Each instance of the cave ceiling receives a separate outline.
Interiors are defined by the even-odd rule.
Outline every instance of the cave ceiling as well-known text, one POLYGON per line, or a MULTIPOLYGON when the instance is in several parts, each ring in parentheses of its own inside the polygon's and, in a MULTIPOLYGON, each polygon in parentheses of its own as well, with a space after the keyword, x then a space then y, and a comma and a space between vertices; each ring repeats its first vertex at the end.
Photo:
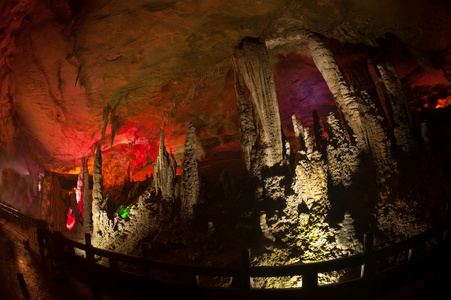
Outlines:
POLYGON ((307 50, 304 36, 307 31, 317 32, 329 40, 342 67, 350 69, 359 62, 362 47, 383 49, 387 60, 394 66, 406 89, 424 88, 430 92, 449 95, 449 83, 444 65, 451 65, 451 41, 450 6, 448 1, 336 0, 247 1, 235 0, 180 1, 62 0, 3 0, 0 5, 0 89, 1 95, 0 138, 3 160, 19 169, 30 169, 33 163, 48 171, 75 172, 83 157, 92 156, 93 149, 102 136, 106 114, 109 120, 102 146, 105 158, 104 171, 119 176, 129 165, 136 180, 151 172, 159 142, 160 128, 165 131, 166 145, 180 163, 182 159, 183 145, 189 123, 195 124, 200 169, 215 165, 222 167, 231 165, 241 157, 240 136, 234 87, 232 54, 235 46, 246 36, 260 37, 265 40, 271 56, 283 128, 288 137, 292 136, 291 115, 296 114, 307 125, 311 124, 311 112, 316 109, 321 117, 336 109, 332 96, 307 50))

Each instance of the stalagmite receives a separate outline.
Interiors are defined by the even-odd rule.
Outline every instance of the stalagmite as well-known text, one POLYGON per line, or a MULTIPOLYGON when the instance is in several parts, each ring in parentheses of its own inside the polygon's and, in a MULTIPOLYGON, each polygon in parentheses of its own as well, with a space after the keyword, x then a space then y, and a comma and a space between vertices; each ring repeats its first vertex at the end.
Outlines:
POLYGON ((295 170, 296 175, 292 187, 297 196, 298 205, 304 202, 310 210, 314 204, 320 204, 328 208, 330 205, 328 198, 327 177, 327 167, 321 154, 321 153, 314 149, 314 143, 308 127, 305 127, 303 135, 304 139, 304 143, 306 146, 306 150, 301 152, 301 158, 295 170))
POLYGON ((174 197, 174 190, 177 164, 174 158, 170 159, 169 153, 167 151, 164 142, 164 133, 161 129, 160 139, 159 152, 156 160, 154 164, 154 177, 155 187, 157 194, 160 190, 164 197, 174 197))
POLYGON ((261 160, 262 167, 266 166, 270 167, 282 161, 283 157, 283 146, 279 111, 273 75, 266 46, 262 39, 248 38, 242 40, 239 46, 235 48, 234 58, 236 67, 243 77, 244 81, 250 92, 254 113, 254 119, 258 138, 257 147, 262 150, 256 157, 261 160))
POLYGON ((402 88, 402 85, 394 69, 388 65, 384 66, 378 64, 377 67, 380 74, 380 80, 385 88, 393 113, 393 127, 396 144, 406 153, 410 153, 415 145, 415 138, 413 134, 413 123, 409 112, 410 110, 402 88))
POLYGON ((240 119, 241 143, 245 158, 246 167, 249 172, 253 173, 252 169, 255 158, 255 146, 257 134, 253 118, 253 110, 251 105, 246 98, 245 89, 244 85, 240 82, 240 74, 237 72, 235 72, 235 89, 237 97, 239 117, 240 119))
POLYGON ((84 172, 83 178, 84 182, 83 187, 84 192, 83 193, 83 197, 82 202, 83 200, 84 220, 83 226, 85 234, 86 233, 91 233, 92 231, 92 218, 90 208, 91 210, 91 205, 89 189, 89 171, 87 165, 87 160, 86 158, 83 162, 83 174, 84 172))
POLYGON ((100 214, 103 207, 103 201, 102 186, 103 182, 102 175, 102 158, 100 146, 99 142, 96 152, 94 161, 93 172, 93 193, 92 208, 93 230, 94 234, 97 234, 98 230, 100 214))
POLYGON ((190 123, 184 146, 184 157, 182 167, 181 194, 181 215, 182 223, 185 227, 194 219, 194 207, 198 202, 200 186, 196 153, 196 145, 195 128, 192 122, 190 123))
POLYGON ((353 87, 348 85, 340 69, 331 52, 318 35, 311 33, 308 38, 308 45, 315 64, 325 80, 343 117, 353 132, 359 150, 370 152, 378 172, 378 180, 383 181, 396 171, 396 165, 392 158, 391 151, 391 143, 385 129, 382 124, 383 119, 379 114, 374 104, 365 91, 356 91, 353 87))
POLYGON ((329 137, 326 149, 327 149, 327 161, 328 169, 333 186, 341 185, 346 187, 352 184, 352 177, 357 171, 359 167, 360 161, 358 157, 359 151, 356 146, 352 145, 346 138, 346 134, 340 123, 332 112, 328 114, 327 121, 328 126, 327 131, 329 137))

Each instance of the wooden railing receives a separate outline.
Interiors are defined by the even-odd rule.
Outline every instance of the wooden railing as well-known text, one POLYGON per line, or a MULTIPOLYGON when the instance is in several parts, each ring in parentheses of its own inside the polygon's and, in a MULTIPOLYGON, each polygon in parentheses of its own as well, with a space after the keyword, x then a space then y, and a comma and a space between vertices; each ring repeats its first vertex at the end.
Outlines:
POLYGON ((400 243, 380 249, 375 248, 373 244, 374 239, 371 233, 364 235, 364 252, 360 254, 333 260, 313 263, 279 266, 252 266, 249 249, 242 251, 240 262, 230 267, 194 266, 174 264, 155 260, 149 257, 147 244, 143 244, 141 257, 126 255, 93 247, 90 234, 86 234, 84 244, 64 237, 61 233, 53 233, 41 226, 38 232, 38 241, 43 259, 53 259, 80 273, 89 276, 89 280, 118 284, 125 288, 144 295, 156 289, 164 289, 167 295, 176 293, 187 296, 196 294, 211 299, 229 299, 233 297, 264 299, 303 297, 315 296, 324 299, 355 299, 370 298, 383 295, 410 283, 430 272, 440 277, 449 262, 450 251, 449 222, 445 221, 433 228, 400 243), (302 276, 302 288, 262 289, 252 287, 253 277, 278 277, 281 276, 302 276), (357 275, 335 284, 318 284, 318 273, 353 269, 357 275), (205 286, 202 279, 210 276, 231 278, 231 285, 227 288, 205 286))
POLYGON ((31 243, 37 246, 39 245, 38 228, 42 227, 46 227, 46 222, 41 220, 36 219, 21 213, 16 209, 12 207, 2 203, 0 203, 0 215, 7 223, 3 224, 5 225, 24 238, 24 241, 31 243))

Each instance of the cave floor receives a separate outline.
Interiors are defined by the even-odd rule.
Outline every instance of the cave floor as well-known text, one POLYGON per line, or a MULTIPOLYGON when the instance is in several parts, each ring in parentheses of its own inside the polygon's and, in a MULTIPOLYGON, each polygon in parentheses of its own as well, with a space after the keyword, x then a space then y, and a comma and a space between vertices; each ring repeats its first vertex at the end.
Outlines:
MULTIPOLYGON (((16 225, 0 218, 0 264, 0 300, 55 299, 63 299, 67 300, 74 299, 99 299, 103 300, 126 299, 140 299, 116 287, 97 285, 92 285, 69 274, 63 270, 56 268, 47 262, 46 266, 42 264, 37 246, 31 244, 29 248, 25 246, 24 239, 15 229, 16 225)), ((451 299, 451 266, 448 265, 445 277, 440 283, 436 283, 432 274, 427 274, 417 281, 386 296, 377 299, 381 300, 402 299, 451 299)))

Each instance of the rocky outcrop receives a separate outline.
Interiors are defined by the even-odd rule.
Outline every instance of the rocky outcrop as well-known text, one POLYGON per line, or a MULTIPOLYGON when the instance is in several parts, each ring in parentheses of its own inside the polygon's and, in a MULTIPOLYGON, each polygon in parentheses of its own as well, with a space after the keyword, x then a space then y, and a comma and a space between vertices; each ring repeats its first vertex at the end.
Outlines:
MULTIPOLYGON (((242 76, 246 85, 249 90, 253 108, 254 122, 257 134, 257 141, 256 148, 260 151, 255 156, 256 171, 266 166, 271 167, 281 162, 283 158, 283 148, 281 126, 279 113, 279 109, 272 70, 270 65, 268 52, 263 40, 248 37, 243 39, 239 46, 235 48, 234 58, 236 69, 242 76)), ((237 91, 240 99, 242 92, 237 91)), ((254 176, 259 174, 253 174, 254 176)))
POLYGON ((93 172, 93 182, 92 211, 93 227, 93 231, 94 235, 98 234, 99 230, 100 214, 103 208, 104 204, 102 189, 102 156, 99 142, 96 152, 94 161, 93 172))
POLYGON ((327 166, 320 152, 314 149, 313 145, 314 145, 313 139, 308 128, 304 128, 304 143, 306 146, 306 150, 300 150, 301 158, 295 170, 295 177, 293 181, 292 187, 297 197, 297 203, 300 204, 305 203, 308 209, 311 209, 314 204, 320 204, 326 208, 330 208, 330 203, 328 203, 327 170, 327 166))
POLYGON ((329 113, 327 119, 327 131, 329 139, 328 139, 326 148, 327 154, 327 163, 331 181, 334 186, 339 186, 347 187, 352 184, 353 175, 355 175, 359 167, 360 161, 358 148, 350 143, 347 138, 345 131, 338 120, 333 113, 329 113))
POLYGON ((194 124, 190 122, 184 146, 184 157, 182 165, 181 186, 180 196, 181 198, 181 215, 182 225, 187 226, 194 218, 194 207, 197 205, 199 197, 200 184, 196 154, 196 142, 195 129, 194 124))
POLYGON ((157 158, 154 164, 154 178, 155 188, 158 194, 160 192, 165 197, 174 198, 174 191, 176 175, 176 170, 177 166, 174 156, 170 157, 170 156, 166 149, 164 142, 164 133, 161 129, 159 152, 157 158))

